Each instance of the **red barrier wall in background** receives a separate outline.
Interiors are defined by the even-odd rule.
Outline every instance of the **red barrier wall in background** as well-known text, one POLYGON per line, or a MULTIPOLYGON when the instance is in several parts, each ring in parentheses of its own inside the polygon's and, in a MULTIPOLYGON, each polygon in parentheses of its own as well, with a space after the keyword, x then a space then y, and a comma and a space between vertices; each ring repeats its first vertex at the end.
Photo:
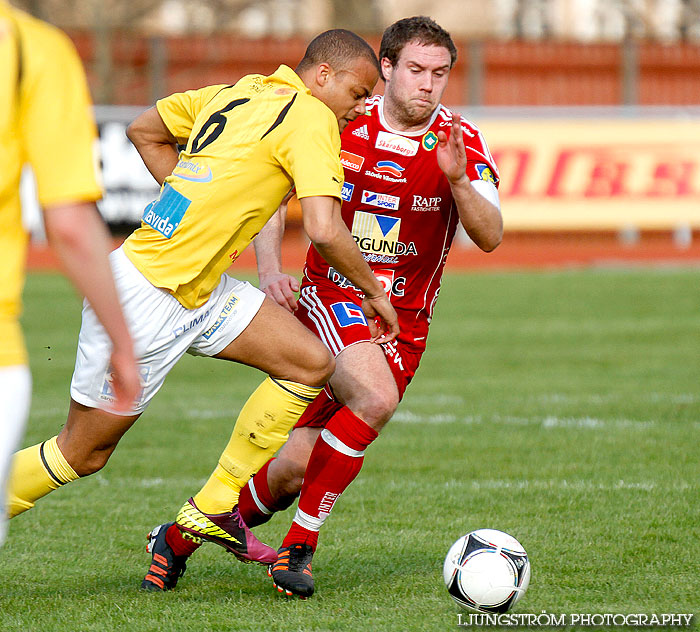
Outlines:
MULTIPOLYGON (((618 105, 624 102, 623 83, 624 48, 617 44, 583 44, 560 42, 508 42, 484 42, 477 50, 467 42, 457 42, 460 56, 453 71, 444 101, 448 105, 468 105, 478 101, 478 95, 470 94, 470 85, 474 86, 475 68, 482 79, 480 88, 482 105, 618 105), (469 57, 479 50, 479 63, 469 57)), ((112 60, 111 84, 107 89, 112 104, 146 105, 153 100, 152 81, 156 81, 163 94, 215 83, 231 83, 251 72, 270 74, 281 63, 295 65, 303 54, 307 41, 297 38, 286 40, 271 39, 247 40, 230 35, 214 35, 207 37, 169 37, 160 41, 129 33, 116 33, 110 44, 112 60), (153 52, 159 44, 164 77, 158 71, 153 52)), ((700 45, 639 42, 632 51, 637 61, 636 102, 641 105, 700 105, 700 45)), ((105 93, 105 86, 100 86, 97 75, 97 48, 92 34, 72 32, 72 36, 86 65, 95 97, 105 93)), ((370 44, 378 48, 379 37, 369 37, 370 44)))

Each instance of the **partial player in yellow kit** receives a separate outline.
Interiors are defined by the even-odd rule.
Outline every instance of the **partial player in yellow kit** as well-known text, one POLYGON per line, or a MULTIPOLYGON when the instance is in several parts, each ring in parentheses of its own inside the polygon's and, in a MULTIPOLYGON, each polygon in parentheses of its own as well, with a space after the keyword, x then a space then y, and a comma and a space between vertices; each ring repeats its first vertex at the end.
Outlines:
MULTIPOLYGON (((139 380, 130 336, 120 306, 107 258, 109 250, 108 234, 94 204, 101 194, 96 171, 95 149, 96 135, 85 77, 80 61, 69 39, 60 31, 13 8, 0 0, 0 137, 2 141, 0 152, 0 496, 3 502, 0 511, 0 544, 5 534, 4 504, 6 480, 12 453, 19 443, 29 409, 31 378, 19 320, 28 236, 22 225, 19 186, 23 165, 29 164, 34 172, 48 240, 60 259, 69 278, 90 303, 107 333, 110 360, 114 374, 114 409, 130 408, 139 390, 139 380)), ((54 441, 47 441, 36 452, 49 456, 58 450, 54 441)))
MULTIPOLYGON (((70 40, 60 31, 13 8, 0 0, 0 160, 0 498, 5 499, 5 484, 12 453, 19 443, 29 409, 31 382, 27 355, 19 322, 28 236, 22 224, 19 188, 23 166, 28 163, 34 172, 48 240, 59 256, 69 278, 93 306, 107 332, 111 350, 110 357, 115 373, 115 407, 128 408, 139 391, 139 381, 130 337, 120 308, 107 257, 108 245, 107 233, 94 205, 102 194, 97 179, 95 154, 96 133, 84 72, 70 40)), ((5 533, 4 501, 0 517, 0 543, 5 533)), ((54 442, 48 442, 40 448, 46 454, 57 450, 54 442)))
MULTIPOLYGON (((366 42, 349 31, 331 30, 313 39, 296 71, 283 65, 272 76, 250 75, 232 86, 214 86, 168 97, 135 119, 127 133, 162 189, 159 198, 145 209, 142 224, 111 257, 118 292, 133 335, 142 385, 141 394, 130 410, 118 415, 98 408, 115 397, 103 330, 89 306, 84 309, 68 419, 57 439, 60 461, 46 468, 32 447, 17 454, 10 493, 11 516, 31 508, 36 500, 53 489, 50 478, 65 483, 101 469, 128 428, 137 420, 183 353, 235 361, 258 368, 269 375, 244 405, 229 442, 206 486, 183 506, 174 528, 216 542, 243 559, 267 563, 276 557, 275 551, 255 539, 240 518, 237 508, 238 491, 253 473, 284 443, 287 433, 333 372, 333 361, 325 347, 286 311, 265 297, 259 289, 223 273, 260 230, 292 187, 297 187, 308 237, 367 295, 363 308, 370 319, 382 319, 375 331, 377 341, 393 340, 398 330, 396 315, 381 285, 363 259, 340 215, 341 176, 339 127, 363 113, 365 98, 370 95, 378 76, 378 60, 366 42), (187 146, 178 154, 177 145, 187 146)), ((154 558, 152 584, 161 589, 169 571, 155 543, 156 535, 151 539, 154 558)))

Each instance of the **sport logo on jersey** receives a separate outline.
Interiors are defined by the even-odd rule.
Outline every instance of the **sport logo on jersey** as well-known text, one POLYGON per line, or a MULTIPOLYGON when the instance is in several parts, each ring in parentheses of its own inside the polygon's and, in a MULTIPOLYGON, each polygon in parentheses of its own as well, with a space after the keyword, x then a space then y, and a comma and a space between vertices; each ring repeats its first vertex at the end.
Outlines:
POLYGON ((400 197, 373 192, 374 191, 363 190, 362 197, 362 203, 380 208, 391 210, 397 210, 399 207, 400 197))
POLYGON ((341 165, 346 168, 356 172, 360 171, 364 162, 364 157, 358 155, 341 149, 340 159, 341 165))
POLYGON ((348 202, 351 200, 354 190, 355 185, 347 182, 345 182, 342 189, 341 193, 341 197, 343 201, 348 202))
POLYGON ((400 178, 405 168, 395 162, 391 161, 380 161, 376 163, 373 169, 376 172, 382 174, 387 174, 392 176, 395 178, 400 178))
POLYGON ((496 180, 492 171, 488 165, 484 164, 476 164, 475 167, 478 175, 481 180, 488 182, 490 182, 495 185, 496 184, 496 180))
POLYGON ((377 136, 375 147, 384 150, 400 154, 404 156, 412 156, 416 155, 420 146, 419 142, 397 134, 380 131, 377 136))
POLYGON ((356 129, 352 132, 352 135, 356 136, 364 140, 369 140, 369 134, 367 125, 366 124, 356 129))
POLYGON ((166 183, 159 198, 150 204, 144 209, 143 222, 147 224, 167 238, 171 238, 174 232, 178 227, 191 203, 191 201, 177 191, 170 185, 166 183))

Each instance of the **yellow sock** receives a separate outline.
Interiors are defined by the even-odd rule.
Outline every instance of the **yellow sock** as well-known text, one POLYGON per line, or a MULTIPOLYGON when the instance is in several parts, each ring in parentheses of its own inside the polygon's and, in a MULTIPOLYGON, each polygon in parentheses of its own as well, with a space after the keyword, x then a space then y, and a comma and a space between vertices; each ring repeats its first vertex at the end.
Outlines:
POLYGON ((221 456, 215 470, 207 482, 194 498, 197 507, 204 513, 222 513, 230 511, 237 504, 240 490, 246 483, 285 442, 291 429, 307 407, 322 389, 284 380, 273 379, 268 377, 249 398, 240 413, 228 444, 221 456))
POLYGON ((33 507, 35 501, 61 486, 79 478, 63 456, 58 447, 55 436, 43 443, 23 449, 15 454, 12 463, 8 488, 8 515, 13 517, 33 507))

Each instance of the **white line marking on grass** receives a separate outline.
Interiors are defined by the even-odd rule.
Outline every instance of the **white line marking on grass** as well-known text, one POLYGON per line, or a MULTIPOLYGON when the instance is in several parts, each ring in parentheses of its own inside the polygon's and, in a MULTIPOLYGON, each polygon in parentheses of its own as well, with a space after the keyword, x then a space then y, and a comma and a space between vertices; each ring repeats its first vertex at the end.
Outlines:
POLYGON ((410 401, 413 405, 417 404, 425 405, 424 404, 441 406, 461 405, 465 403, 465 399, 461 396, 452 394, 439 393, 441 394, 427 394, 410 396, 410 401))
POLYGON ((174 486, 185 486, 195 488, 199 488, 206 482, 206 478, 159 477, 142 478, 127 476, 106 476, 99 473, 89 478, 96 481, 101 486, 113 486, 121 488, 140 488, 147 489, 159 487, 174 486))
POLYGON ((576 403, 593 404, 602 404, 619 401, 622 397, 621 395, 614 393, 604 395, 596 394, 576 394, 556 393, 540 394, 532 399, 535 401, 546 404, 576 403))
POLYGON ((416 413, 408 409, 399 410, 391 420, 402 423, 420 423, 431 424, 450 423, 473 424, 497 424, 515 426, 540 426, 546 429, 565 428, 599 429, 604 428, 616 428, 645 430, 656 426, 656 422, 652 420, 614 419, 607 420, 590 417, 564 417, 548 416, 544 418, 507 416, 494 415, 490 418, 485 418, 481 416, 459 416, 452 414, 437 414, 425 415, 416 413))
POLYGON ((573 428, 590 428, 595 429, 609 426, 617 428, 624 428, 647 429, 655 425, 655 421, 646 421, 625 419, 603 420, 596 418, 587 417, 579 418, 561 418, 553 416, 548 416, 542 422, 542 426, 546 428, 573 428))
POLYGON ((426 423, 433 424, 458 422, 465 424, 481 423, 483 419, 479 416, 469 416, 459 417, 453 414, 448 414, 421 415, 406 409, 393 414, 392 420, 404 423, 426 423))
POLYGON ((692 485, 685 481, 680 481, 670 484, 661 484, 656 481, 630 481, 620 480, 612 482, 597 482, 581 479, 510 480, 504 479, 487 479, 483 480, 451 480, 444 483, 445 488, 467 488, 474 491, 485 490, 561 490, 584 491, 609 491, 632 490, 649 492, 656 491, 685 491, 698 488, 698 484, 692 485))
POLYGON ((231 409, 219 408, 221 409, 209 410, 204 409, 200 410, 186 410, 180 413, 181 416, 188 419, 205 419, 234 417, 238 415, 240 409, 233 410, 231 409))
POLYGON ((650 393, 646 396, 648 400, 654 402, 668 402, 674 404, 692 404, 700 402, 700 395, 689 393, 672 394, 660 393, 650 393))
MULTIPOLYGON (((240 412, 240 408, 225 408, 213 409, 190 407, 186 408, 185 406, 179 407, 171 404, 173 402, 167 402, 167 416, 172 419, 201 420, 217 419, 222 418, 231 418, 233 422, 240 412)), ((159 408, 160 404, 153 404, 152 411, 157 415, 164 415, 166 408, 159 408)))
POLYGON ((66 406, 61 407, 43 408, 32 408, 30 413, 30 417, 35 418, 41 418, 66 417, 68 409, 67 403, 66 406))

